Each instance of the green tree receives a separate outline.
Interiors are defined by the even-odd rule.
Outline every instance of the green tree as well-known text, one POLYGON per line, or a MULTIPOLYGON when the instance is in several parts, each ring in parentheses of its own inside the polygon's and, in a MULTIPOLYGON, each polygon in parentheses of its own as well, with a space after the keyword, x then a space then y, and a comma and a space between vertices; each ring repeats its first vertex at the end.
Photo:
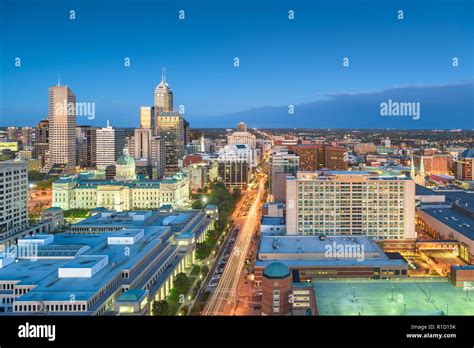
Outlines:
POLYGON ((178 273, 176 277, 174 283, 174 287, 179 294, 183 294, 186 295, 189 290, 190 286, 190 281, 188 277, 187 277, 185 273, 178 273))
POLYGON ((208 266, 204 265, 203 267, 202 265, 201 271, 201 275, 202 273, 203 278, 208 274, 209 270, 208 266))
POLYGON ((153 302, 152 310, 152 314, 158 316, 164 316, 171 315, 171 311, 168 302, 165 300, 159 300, 161 301, 157 301, 153 302))

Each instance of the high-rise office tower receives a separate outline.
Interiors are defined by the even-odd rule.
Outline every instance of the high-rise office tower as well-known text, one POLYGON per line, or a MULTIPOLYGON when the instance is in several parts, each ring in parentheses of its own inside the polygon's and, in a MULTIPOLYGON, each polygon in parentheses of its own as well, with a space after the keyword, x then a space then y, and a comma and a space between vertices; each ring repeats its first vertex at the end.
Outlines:
POLYGON ((361 235, 376 239, 415 239, 415 181, 409 178, 389 177, 383 177, 365 172, 342 172, 320 171, 318 172, 298 172, 296 176, 287 177, 286 188, 286 201, 287 235, 316 235, 320 234, 331 235, 361 235))
POLYGON ((21 135, 22 145, 25 150, 25 147, 32 147, 33 145, 34 132, 34 128, 30 127, 22 127, 21 130, 21 135))
POLYGON ((151 160, 151 150, 152 130, 148 128, 140 128, 134 130, 133 144, 134 146, 133 150, 130 154, 137 160, 144 160, 142 159, 151 160))
POLYGON ((157 117, 163 112, 169 112, 173 111, 173 93, 169 86, 166 82, 166 77, 165 68, 163 68, 162 73, 162 79, 156 88, 154 92, 154 104, 155 130, 158 127, 157 122, 157 117))
POLYGON ((33 158, 41 160, 41 166, 44 167, 48 161, 49 153, 49 123, 48 119, 42 119, 38 124, 35 129, 35 142, 33 150, 33 158))
POLYGON ((163 139, 165 144, 166 168, 166 174, 172 174, 179 171, 178 162, 185 154, 185 147, 187 143, 189 123, 184 119, 180 113, 176 112, 161 112, 157 118, 156 117, 155 127, 157 127, 157 135, 163 139))
POLYGON ((123 128, 114 128, 115 146, 115 160, 117 160, 123 153, 124 147, 125 149, 127 135, 126 130, 123 128))
POLYGON ((96 128, 95 128, 88 125, 84 126, 80 126, 76 127, 77 154, 77 163, 80 167, 85 168, 92 168, 96 166, 96 128))
POLYGON ((49 144, 50 164, 64 166, 65 172, 73 172, 76 165, 76 97, 69 87, 60 85, 49 88, 49 102, 48 109, 49 131, 49 144))
POLYGON ((161 179, 164 177, 165 173, 166 154, 165 151, 165 141, 159 136, 154 136, 151 141, 151 162, 153 173, 153 179, 161 179))
POLYGON ((115 164, 116 153, 115 132, 114 128, 111 127, 108 120, 107 122, 107 127, 96 129, 96 164, 97 168, 101 169, 105 169, 107 166, 115 164))
POLYGON ((140 128, 151 129, 153 129, 153 115, 154 107, 142 106, 140 109, 140 128))
POLYGON ((18 140, 18 128, 12 126, 7 128, 7 139, 9 142, 13 142, 18 140))

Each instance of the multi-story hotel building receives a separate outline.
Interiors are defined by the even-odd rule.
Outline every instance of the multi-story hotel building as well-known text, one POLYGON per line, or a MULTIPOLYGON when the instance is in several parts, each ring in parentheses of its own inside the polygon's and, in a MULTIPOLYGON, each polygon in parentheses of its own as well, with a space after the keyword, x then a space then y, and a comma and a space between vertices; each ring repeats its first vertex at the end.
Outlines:
POLYGON ((0 161, 0 239, 4 239, 24 229, 28 226, 28 215, 27 213, 28 199, 27 195, 28 185, 27 161, 22 161, 13 160, 9 161, 0 161))
POLYGON ((317 172, 298 172, 296 176, 287 177, 286 188, 286 201, 287 235, 314 235, 318 234, 333 235, 361 235, 376 239, 408 239, 415 238, 415 184, 413 180, 406 178, 378 176, 367 172, 327 171, 317 172))
POLYGON ((49 127, 49 153, 51 165, 60 165, 64 166, 65 172, 73 172, 76 165, 76 97, 68 86, 59 86, 49 87, 48 113, 49 127))

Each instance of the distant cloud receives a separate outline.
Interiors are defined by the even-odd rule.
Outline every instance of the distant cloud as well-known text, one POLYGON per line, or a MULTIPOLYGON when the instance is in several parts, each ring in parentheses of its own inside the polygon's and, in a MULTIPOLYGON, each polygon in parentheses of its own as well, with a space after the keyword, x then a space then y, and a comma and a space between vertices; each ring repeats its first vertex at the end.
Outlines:
POLYGON ((456 128, 469 129, 474 129, 474 82, 470 80, 454 84, 434 85, 426 85, 420 84, 405 86, 398 86, 380 91, 370 92, 348 93, 348 92, 326 95, 326 98, 309 103, 295 105, 294 114, 288 114, 288 106, 272 107, 262 107, 235 113, 226 116, 195 117, 191 119, 193 126, 222 127, 228 127, 242 120, 255 127, 282 128, 304 127, 309 128, 383 128, 416 129, 452 129, 456 128), (399 116, 383 117, 380 112, 380 105, 389 100, 402 103, 419 103, 421 110, 420 118, 416 120, 410 117, 399 116))

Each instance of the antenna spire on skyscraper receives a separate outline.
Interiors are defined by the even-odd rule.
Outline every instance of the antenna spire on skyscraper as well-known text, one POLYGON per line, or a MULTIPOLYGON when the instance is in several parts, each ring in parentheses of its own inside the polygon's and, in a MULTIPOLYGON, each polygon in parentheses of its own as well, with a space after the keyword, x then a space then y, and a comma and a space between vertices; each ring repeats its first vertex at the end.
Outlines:
POLYGON ((60 86, 60 73, 58 73, 58 86, 60 86))
POLYGON ((166 83, 166 69, 163 65, 162 70, 162 82, 165 83, 166 83))

